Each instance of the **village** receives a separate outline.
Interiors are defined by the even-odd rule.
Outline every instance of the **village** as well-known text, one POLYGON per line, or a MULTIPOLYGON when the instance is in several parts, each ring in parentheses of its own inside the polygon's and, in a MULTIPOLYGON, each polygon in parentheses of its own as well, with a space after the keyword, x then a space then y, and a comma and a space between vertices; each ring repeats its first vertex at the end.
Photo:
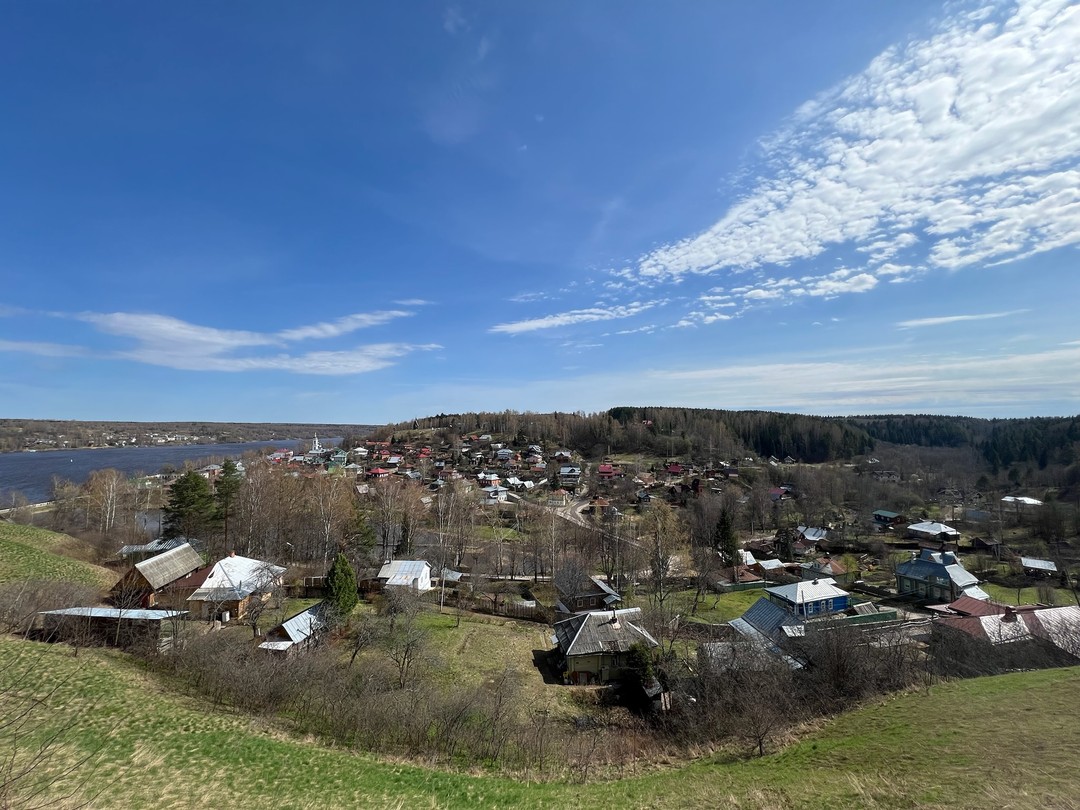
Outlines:
MULTIPOLYGON (((649 464, 613 458, 591 461, 570 449, 478 432, 453 445, 373 438, 346 448, 313 440, 308 447, 190 469, 183 475, 204 482, 209 494, 251 485, 258 476, 334 488, 337 507, 362 515, 367 540, 358 546, 349 520, 326 526, 322 544, 261 559, 224 546, 225 538, 165 531, 165 536, 117 549, 117 580, 99 604, 69 604, 38 612, 24 629, 30 636, 80 645, 105 644, 166 656, 180 654, 193 637, 231 628, 249 629, 222 635, 264 657, 293 659, 317 649, 370 657, 379 631, 404 689, 424 635, 389 641, 405 621, 399 618, 488 616, 532 628, 549 643, 524 660, 500 661, 551 688, 594 690, 602 702, 631 707, 635 713, 677 713, 697 701, 705 679, 779 667, 795 673, 819 667, 823 637, 843 638, 852 649, 889 650, 904 662, 893 674, 898 685, 919 673, 966 675, 1080 662, 1080 610, 1070 569, 1005 538, 1026 538, 1043 503, 1027 495, 1003 495, 996 505, 974 493, 942 490, 945 502, 909 515, 897 510, 902 501, 868 501, 865 514, 807 497, 822 470, 790 458, 740 459, 705 467, 671 457, 649 464), (942 521, 946 515, 979 532, 962 531, 942 521), (333 581, 346 567, 347 597, 333 581)), ((872 457, 827 472, 872 484, 868 497, 900 491, 899 475, 872 457)), ((838 694, 861 694, 863 687, 834 682, 838 694)), ((173 528, 187 526, 174 503, 173 528)))

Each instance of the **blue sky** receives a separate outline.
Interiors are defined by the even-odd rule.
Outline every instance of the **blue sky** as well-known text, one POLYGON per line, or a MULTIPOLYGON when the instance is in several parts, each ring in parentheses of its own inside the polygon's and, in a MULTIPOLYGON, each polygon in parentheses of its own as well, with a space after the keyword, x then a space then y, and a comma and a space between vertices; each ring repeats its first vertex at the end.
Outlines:
POLYGON ((622 404, 766 409, 826 414, 921 412, 1014 416, 1080 413, 1080 277, 1080 6, 1055 0, 1008 3, 787 2, 733 3, 10 3, 0 8, 0 417, 89 419, 380 422, 461 410, 598 410, 622 404))

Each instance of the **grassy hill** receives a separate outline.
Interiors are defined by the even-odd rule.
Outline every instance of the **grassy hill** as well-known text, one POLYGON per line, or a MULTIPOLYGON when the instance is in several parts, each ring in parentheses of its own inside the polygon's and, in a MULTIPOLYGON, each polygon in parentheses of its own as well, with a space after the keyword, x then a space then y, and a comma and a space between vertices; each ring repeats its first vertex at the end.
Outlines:
MULTIPOLYGON (((746 761, 701 760, 615 781, 579 785, 447 772, 388 762, 285 735, 271 723, 207 707, 168 691, 120 652, 50 647, 12 639, 0 639, 0 718, 52 688, 36 718, 47 724, 74 715, 76 722, 36 774, 58 773, 95 749, 97 755, 50 788, 58 796, 84 785, 81 797, 95 807, 219 808, 223 806, 326 807, 560 807, 589 805, 618 807, 895 808, 1075 807, 1079 778, 1073 769, 1080 752, 1080 730, 1069 721, 1080 698, 1080 668, 1024 673, 939 685, 854 711, 826 724, 778 754, 746 761)), ((10 741, 0 729, 0 757, 8 756, 10 741)))
POLYGON ((36 527, 0 522, 0 583, 28 579, 65 580, 103 588, 112 587, 118 576, 108 569, 76 559, 68 554, 77 554, 80 550, 80 541, 68 536, 36 527))

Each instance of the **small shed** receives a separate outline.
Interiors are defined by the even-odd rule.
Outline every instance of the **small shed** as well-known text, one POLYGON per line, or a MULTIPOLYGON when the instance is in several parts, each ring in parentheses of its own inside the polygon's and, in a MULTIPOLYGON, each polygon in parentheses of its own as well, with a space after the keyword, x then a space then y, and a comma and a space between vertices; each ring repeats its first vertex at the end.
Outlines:
POLYGON ((428 562, 421 560, 396 560, 385 563, 379 571, 378 579, 384 587, 409 588, 418 592, 425 592, 433 589, 431 582, 431 566, 428 562))
POLYGON ((107 645, 125 648, 147 645, 155 647, 160 644, 166 622, 183 618, 187 611, 161 610, 134 608, 130 609, 110 607, 72 607, 39 613, 41 634, 48 640, 73 641, 78 643, 107 645))
POLYGON ((320 602, 296 614, 269 631, 258 648, 269 653, 279 655, 294 655, 314 646, 319 636, 328 627, 325 618, 326 603, 320 602))
POLYGON ((1021 556, 1019 560, 1025 574, 1032 576, 1048 577, 1058 573, 1058 569, 1056 565, 1053 561, 1029 557, 1021 556))

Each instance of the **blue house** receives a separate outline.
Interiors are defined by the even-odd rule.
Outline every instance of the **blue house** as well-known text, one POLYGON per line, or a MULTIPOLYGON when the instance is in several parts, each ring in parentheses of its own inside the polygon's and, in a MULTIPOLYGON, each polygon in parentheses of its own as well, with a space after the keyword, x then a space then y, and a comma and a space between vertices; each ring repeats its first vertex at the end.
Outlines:
POLYGON ((783 607, 790 615, 805 618, 841 612, 849 608, 850 594, 836 586, 834 578, 820 578, 778 586, 765 588, 766 597, 772 602, 783 607))
POLYGON ((918 557, 898 565, 895 573, 897 594, 908 595, 924 599, 951 602, 965 594, 981 600, 989 599, 989 595, 978 586, 978 579, 964 568, 956 554, 951 552, 935 552, 924 548, 918 557))

